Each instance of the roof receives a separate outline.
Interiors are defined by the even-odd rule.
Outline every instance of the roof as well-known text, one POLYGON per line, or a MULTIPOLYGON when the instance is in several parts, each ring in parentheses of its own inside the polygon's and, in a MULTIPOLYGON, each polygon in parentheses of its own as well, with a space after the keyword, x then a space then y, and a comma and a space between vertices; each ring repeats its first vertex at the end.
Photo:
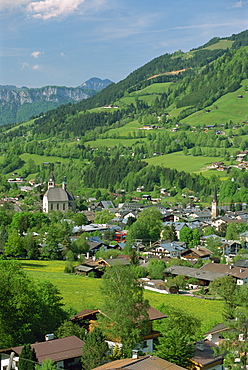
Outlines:
POLYGON ((205 343, 204 344, 204 350, 201 350, 196 347, 194 356, 192 358, 193 361, 205 366, 212 363, 216 362, 223 359, 224 356, 222 355, 215 356, 213 347, 214 348, 219 347, 211 341, 205 340, 201 342, 205 343))
POLYGON ((155 307, 150 306, 148 310, 148 312, 149 320, 152 321, 160 319, 166 318, 168 317, 161 312, 154 308, 155 307))
POLYGON ((237 260, 234 264, 235 266, 240 267, 248 268, 248 260, 242 260, 241 259, 237 260))
MULTIPOLYGON (((82 350, 84 343, 82 340, 75 336, 68 337, 57 339, 31 344, 31 348, 35 350, 37 358, 40 364, 41 362, 48 358, 55 362, 71 358, 80 357, 82 356, 82 350)), ((18 354, 20 354, 23 346, 13 347, 12 350, 18 354)))
POLYGON ((172 363, 153 355, 149 355, 136 359, 124 359, 113 361, 93 369, 94 370, 115 370, 119 369, 134 370, 185 370, 185 368, 184 368, 172 363))
POLYGON ((200 270, 212 272, 216 272, 227 275, 230 275, 238 279, 246 279, 248 276, 248 268, 239 267, 231 265, 225 265, 221 264, 213 263, 210 262, 200 268, 200 270))
POLYGON ((174 275, 183 275, 196 278, 200 280, 212 281, 217 278, 222 277, 227 274, 213 271, 205 271, 201 269, 199 269, 183 266, 181 266, 173 265, 165 269, 165 272, 170 273, 174 275))
POLYGON ((181 256, 187 255, 191 251, 197 255, 201 258, 201 257, 205 257, 210 255, 214 253, 212 252, 208 249, 204 247, 200 246, 199 247, 188 249, 187 250, 182 252, 181 256))
POLYGON ((219 332, 226 331, 228 329, 226 325, 224 323, 220 323, 216 325, 206 333, 203 335, 206 336, 210 334, 214 334, 219 332))
POLYGON ((51 187, 46 192, 44 196, 47 197, 48 201, 62 201, 66 202, 73 199, 70 193, 63 189, 58 187, 59 188, 51 187))
POLYGON ((69 320, 73 320, 71 321, 75 320, 86 319, 90 317, 92 315, 94 315, 100 313, 100 310, 96 309, 97 310, 86 309, 84 309, 78 313, 69 320))

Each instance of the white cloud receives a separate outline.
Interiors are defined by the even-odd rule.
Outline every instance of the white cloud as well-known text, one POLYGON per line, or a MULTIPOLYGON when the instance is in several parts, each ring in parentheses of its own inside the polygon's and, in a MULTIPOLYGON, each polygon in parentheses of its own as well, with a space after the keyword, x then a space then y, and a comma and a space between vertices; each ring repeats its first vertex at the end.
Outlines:
POLYGON ((84 3, 85 0, 43 0, 45 1, 30 2, 26 8, 26 10, 28 14, 35 18, 40 18, 45 20, 47 19, 59 17, 64 16, 66 16, 72 13, 77 9, 80 4, 84 3))
POLYGON ((31 68, 35 69, 33 70, 37 70, 41 67, 39 65, 35 65, 31 68))
POLYGON ((0 0, 0 11, 5 10, 11 10, 22 7, 23 5, 27 5, 30 1, 31 0, 11 0, 13 1, 7 0, 0 0))
POLYGON ((21 62, 21 69, 20 67, 21 70, 27 68, 29 68, 29 64, 25 62, 21 62))
POLYGON ((39 18, 44 20, 48 19, 61 17, 65 17, 71 14, 76 11, 81 12, 96 12, 100 9, 104 8, 106 4, 109 0, 58 0, 0 0, 0 11, 6 10, 11 11, 17 9, 21 9, 29 16, 35 18, 39 18))
POLYGON ((39 51, 35 51, 31 53, 31 56, 35 57, 33 58, 37 58, 42 54, 44 53, 39 51))
POLYGON ((242 8, 243 6, 243 1, 241 0, 239 1, 237 1, 233 6, 232 4, 231 8, 242 8))

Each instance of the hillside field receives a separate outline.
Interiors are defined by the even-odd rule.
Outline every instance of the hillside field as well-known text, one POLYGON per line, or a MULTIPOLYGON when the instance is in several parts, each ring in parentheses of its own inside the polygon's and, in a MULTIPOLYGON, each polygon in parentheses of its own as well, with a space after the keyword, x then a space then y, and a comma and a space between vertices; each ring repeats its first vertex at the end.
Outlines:
MULTIPOLYGON (((22 261, 22 266, 27 273, 34 281, 39 282, 43 280, 47 280, 53 283, 60 291, 66 308, 72 308, 78 312, 84 308, 88 308, 92 309, 101 308, 103 303, 101 292, 101 279, 95 279, 72 274, 65 274, 64 272, 65 261, 28 261, 22 261)), ((220 301, 215 301, 202 299, 180 295, 168 295, 145 290, 145 298, 149 300, 149 304, 157 308, 162 304, 182 309, 198 317, 202 320, 202 333, 204 333, 217 323, 222 322, 222 315, 223 303, 220 301)))

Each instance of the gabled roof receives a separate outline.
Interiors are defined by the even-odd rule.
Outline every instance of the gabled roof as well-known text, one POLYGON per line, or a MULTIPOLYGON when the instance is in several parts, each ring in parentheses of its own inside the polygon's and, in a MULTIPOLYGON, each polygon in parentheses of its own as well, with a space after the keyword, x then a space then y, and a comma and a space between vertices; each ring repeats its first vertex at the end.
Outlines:
MULTIPOLYGON (((84 341, 75 336, 68 337, 57 339, 31 344, 31 348, 34 349, 39 363, 43 363, 41 362, 48 358, 55 362, 56 362, 71 358, 80 357, 82 356, 82 349, 84 345, 84 341)), ((15 352, 18 356, 21 353, 23 346, 19 346, 17 347, 13 347, 9 349, 5 350, 1 350, 2 354, 11 351, 15 352)))
POLYGON ((223 323, 220 323, 216 325, 206 333, 203 335, 206 336, 210 334, 213 334, 221 332, 228 330, 227 326, 223 323))
POLYGON ((93 369, 94 370, 116 370, 120 369, 131 370, 184 370, 186 369, 182 367, 172 363, 153 355, 149 355, 147 356, 141 357, 137 359, 133 359, 133 358, 117 360, 103 365, 93 369))
POLYGON ((204 348, 205 349, 201 350, 196 347, 194 356, 192 357, 192 361, 204 366, 211 364, 214 366, 214 363, 220 360, 223 360, 224 356, 223 355, 219 355, 215 356, 214 352, 214 348, 218 347, 217 345, 210 341, 206 340, 203 341, 204 348))
POLYGON ((189 277, 193 277, 199 279, 199 280, 212 281, 217 278, 226 275, 225 273, 221 273, 213 271, 206 271, 199 269, 183 266, 182 266, 173 265, 165 269, 165 273, 170 273, 174 275, 184 275, 189 277))
POLYGON ((246 279, 248 276, 248 268, 242 268, 235 266, 231 265, 227 265, 212 263, 210 262, 200 268, 200 270, 211 272, 222 273, 220 274, 230 275, 238 279, 246 279))

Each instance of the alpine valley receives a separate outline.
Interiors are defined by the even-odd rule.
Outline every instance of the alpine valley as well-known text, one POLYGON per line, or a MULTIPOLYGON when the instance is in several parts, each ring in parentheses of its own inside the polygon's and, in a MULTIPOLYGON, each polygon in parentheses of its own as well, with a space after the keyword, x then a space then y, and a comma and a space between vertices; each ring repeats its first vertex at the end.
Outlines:
MULTIPOLYGON (((61 183, 66 175, 69 189, 79 196, 93 196, 100 188, 102 199, 114 199, 117 193, 127 200, 147 194, 165 204, 171 204, 193 200, 201 204, 210 204, 215 186, 218 190, 220 202, 224 204, 235 204, 248 203, 248 180, 246 156, 248 152, 248 30, 225 38, 215 37, 205 44, 188 52, 177 51, 172 54, 165 54, 149 62, 130 74, 123 80, 117 83, 111 83, 100 91, 94 83, 84 84, 78 88, 47 87, 39 89, 18 88, 10 86, 1 88, 1 146, 0 167, 2 175, 1 180, 1 192, 5 193, 10 190, 10 185, 5 180, 15 172, 27 182, 31 180, 36 184, 47 180, 50 168, 48 163, 54 163, 53 170, 57 182, 61 183), (29 121, 18 123, 28 117, 33 116, 29 121), (14 120, 18 122, 5 124, 14 120)), ((35 209, 35 202, 30 202, 31 208, 35 209)))

